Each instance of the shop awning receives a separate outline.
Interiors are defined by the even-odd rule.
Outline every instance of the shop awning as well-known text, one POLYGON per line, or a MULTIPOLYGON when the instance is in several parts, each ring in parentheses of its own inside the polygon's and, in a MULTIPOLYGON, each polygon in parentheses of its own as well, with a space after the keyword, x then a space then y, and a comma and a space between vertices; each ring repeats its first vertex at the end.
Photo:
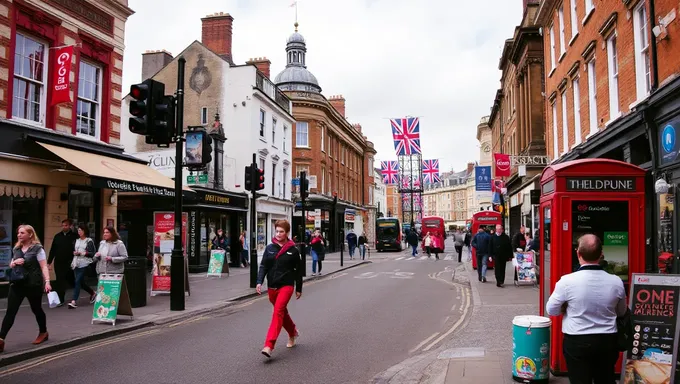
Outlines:
MULTIPOLYGON (((169 197, 174 196, 174 181, 145 164, 115 158, 38 142, 43 147, 62 159, 90 176, 92 186, 98 188, 104 188, 127 192, 138 192, 169 197)), ((192 189, 184 187, 188 192, 192 189)))
POLYGON ((44 196, 44 187, 40 186, 34 186, 21 184, 9 183, 0 183, 0 196, 25 197, 42 199, 44 196))

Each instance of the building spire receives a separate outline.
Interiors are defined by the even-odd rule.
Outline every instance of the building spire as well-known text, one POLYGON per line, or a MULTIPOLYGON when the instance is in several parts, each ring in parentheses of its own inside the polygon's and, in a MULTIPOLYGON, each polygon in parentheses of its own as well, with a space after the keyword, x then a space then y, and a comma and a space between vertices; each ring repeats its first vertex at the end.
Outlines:
POLYGON ((298 18, 298 13, 297 0, 290 4, 292 5, 290 6, 295 8, 295 21, 294 25, 295 29, 295 32, 298 32, 298 25, 299 27, 298 18))

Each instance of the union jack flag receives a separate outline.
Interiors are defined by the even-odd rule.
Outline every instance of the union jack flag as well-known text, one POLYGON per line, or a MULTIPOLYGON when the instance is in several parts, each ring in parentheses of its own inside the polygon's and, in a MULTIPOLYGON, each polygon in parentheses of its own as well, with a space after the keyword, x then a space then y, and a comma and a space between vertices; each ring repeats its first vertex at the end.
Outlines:
POLYGON ((422 169, 423 177, 425 183, 433 183, 440 182, 439 169, 439 159, 434 159, 432 160, 423 160, 422 169))
MULTIPOLYGON (((423 205, 423 202, 420 194, 413 194, 413 202, 414 208, 420 208, 416 210, 421 210, 423 205)), ((406 209, 410 209, 411 208, 410 203, 411 205, 411 194, 402 194, 402 200, 406 209)))
POLYGON ((421 185, 420 179, 419 178, 408 175, 404 175, 401 179, 401 183, 402 189, 414 189, 419 189, 421 185), (413 178, 413 183, 412 188, 411 187, 411 181, 413 178))
POLYGON ((383 182, 386 184, 397 184, 399 179, 398 174, 399 164, 398 166, 398 161, 381 161, 381 173, 383 177, 383 182))
POLYGON ((407 118, 400 118, 390 119, 395 149, 397 156, 421 154, 419 124, 419 118, 415 117, 409 117, 407 118))

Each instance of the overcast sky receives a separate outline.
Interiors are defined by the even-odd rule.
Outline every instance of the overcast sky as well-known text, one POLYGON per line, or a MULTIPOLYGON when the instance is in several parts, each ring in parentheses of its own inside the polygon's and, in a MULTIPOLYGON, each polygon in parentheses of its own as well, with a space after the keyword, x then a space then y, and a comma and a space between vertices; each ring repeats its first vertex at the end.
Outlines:
MULTIPOLYGON (((498 61, 504 41, 511 36, 522 15, 522 0, 298 0, 299 31, 307 41, 307 68, 317 77, 326 97, 342 93, 346 100, 346 114, 351 123, 361 123, 366 136, 375 144, 380 160, 396 159, 388 118, 410 115, 421 117, 421 145, 424 159, 439 158, 441 171, 462 169, 468 161, 478 161, 479 148, 476 139, 476 127, 481 117, 488 114, 499 83, 498 61)), ((214 12, 229 12, 234 18, 233 41, 233 59, 240 65, 250 58, 265 56, 272 61, 272 79, 285 67, 285 41, 293 31, 295 12, 290 0, 129 0, 129 6, 136 12, 127 22, 124 67, 124 91, 141 78, 141 54, 148 49, 165 49, 176 55, 192 42, 201 38, 201 17, 214 12)))

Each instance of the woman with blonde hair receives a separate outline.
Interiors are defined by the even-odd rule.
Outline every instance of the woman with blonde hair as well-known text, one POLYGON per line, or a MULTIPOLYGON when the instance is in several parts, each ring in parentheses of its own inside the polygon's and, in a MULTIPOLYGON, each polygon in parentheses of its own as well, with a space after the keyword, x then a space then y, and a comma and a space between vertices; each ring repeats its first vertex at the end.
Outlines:
POLYGON ((98 252, 94 256, 94 260, 97 260, 96 271, 98 275, 103 274, 122 274, 124 271, 124 262, 127 260, 128 256, 126 248, 124 244, 120 239, 116 229, 112 226, 107 226, 104 230, 103 235, 103 239, 100 243, 98 252))
POLYGON ((32 344, 40 344, 49 339, 46 327, 46 316, 41 306, 43 292, 51 292, 50 278, 46 260, 46 254, 32 226, 28 225, 19 225, 17 233, 18 240, 13 250, 13 255, 9 265, 11 269, 9 275, 10 284, 7 302, 7 309, 0 330, 0 353, 4 350, 6 336, 11 328, 24 298, 28 299, 31 309, 34 314, 39 327, 39 335, 32 344))

